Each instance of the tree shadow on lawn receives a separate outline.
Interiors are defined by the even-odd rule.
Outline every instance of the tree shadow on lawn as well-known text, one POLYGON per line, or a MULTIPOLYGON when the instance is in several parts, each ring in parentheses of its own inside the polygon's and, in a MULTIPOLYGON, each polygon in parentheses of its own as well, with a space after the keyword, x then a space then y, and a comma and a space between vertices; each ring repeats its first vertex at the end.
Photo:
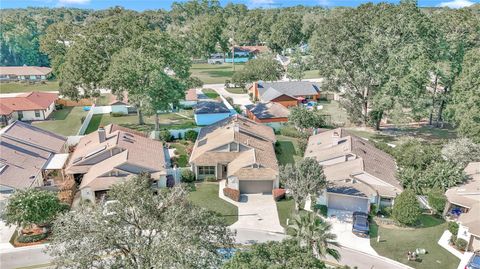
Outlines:
POLYGON ((285 165, 289 163, 291 164, 295 164, 294 154, 295 155, 297 154, 295 148, 292 141, 278 141, 278 146, 276 147, 277 157, 281 165, 285 165))
POLYGON ((63 120, 67 119, 67 118, 73 109, 75 107, 63 107, 62 109, 58 110, 55 111, 52 115, 51 119, 54 120, 63 120))
POLYGON ((207 71, 201 72, 208 75, 211 77, 231 77, 234 73, 234 71, 232 70, 210 70, 212 71, 207 71))

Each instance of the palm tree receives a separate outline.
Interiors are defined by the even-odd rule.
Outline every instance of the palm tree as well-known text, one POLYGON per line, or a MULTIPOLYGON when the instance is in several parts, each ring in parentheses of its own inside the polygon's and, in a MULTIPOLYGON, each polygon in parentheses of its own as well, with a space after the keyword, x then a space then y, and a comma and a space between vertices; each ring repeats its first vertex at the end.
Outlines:
POLYGON ((340 259, 340 255, 338 251, 331 247, 338 247, 339 245, 336 239, 337 236, 331 232, 331 224, 325 221, 313 212, 306 212, 308 213, 299 214, 294 217, 288 228, 292 233, 292 236, 298 240, 299 244, 307 245, 312 248, 313 254, 320 257, 325 257, 328 255, 338 260, 340 259))

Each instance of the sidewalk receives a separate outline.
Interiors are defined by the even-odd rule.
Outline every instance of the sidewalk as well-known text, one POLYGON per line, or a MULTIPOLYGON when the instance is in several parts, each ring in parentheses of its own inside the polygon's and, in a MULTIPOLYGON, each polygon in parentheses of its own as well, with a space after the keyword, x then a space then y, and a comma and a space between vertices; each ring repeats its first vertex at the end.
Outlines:
POLYGON ((11 243, 9 242, 14 232, 15 232, 16 226, 13 225, 9 227, 9 226, 6 225, 4 221, 0 221, 0 251, 8 249, 14 249, 13 245, 9 244, 11 243))

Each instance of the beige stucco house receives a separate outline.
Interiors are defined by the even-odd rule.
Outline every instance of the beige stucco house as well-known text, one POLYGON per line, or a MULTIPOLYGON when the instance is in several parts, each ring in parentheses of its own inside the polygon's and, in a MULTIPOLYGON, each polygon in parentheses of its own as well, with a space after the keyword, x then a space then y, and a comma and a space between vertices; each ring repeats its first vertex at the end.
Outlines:
POLYGON ((195 174, 198 179, 202 179, 208 177, 212 177, 218 179, 227 179, 227 187, 239 190, 242 193, 262 193, 266 192, 271 193, 272 189, 279 187, 278 165, 275 153, 274 146, 276 139, 272 128, 253 121, 242 116, 235 115, 207 127, 202 128, 196 141, 189 161, 195 174))

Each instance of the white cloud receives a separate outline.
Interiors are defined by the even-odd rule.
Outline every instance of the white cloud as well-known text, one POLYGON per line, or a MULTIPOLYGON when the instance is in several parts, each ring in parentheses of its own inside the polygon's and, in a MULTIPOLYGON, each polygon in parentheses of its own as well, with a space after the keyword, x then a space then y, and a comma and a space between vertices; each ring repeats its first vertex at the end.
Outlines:
POLYGON ((451 0, 453 1, 443 2, 438 5, 440 7, 460 8, 467 7, 473 5, 474 3, 468 0, 451 0))
POLYGON ((89 0, 59 0, 59 4, 61 5, 76 4, 87 4, 91 1, 89 0))
POLYGON ((251 8, 270 8, 274 6, 275 5, 279 5, 274 1, 276 0, 250 0, 248 4, 248 7, 251 8))
POLYGON ((328 0, 319 0, 318 2, 320 6, 327 7, 332 5, 332 3, 328 0))

